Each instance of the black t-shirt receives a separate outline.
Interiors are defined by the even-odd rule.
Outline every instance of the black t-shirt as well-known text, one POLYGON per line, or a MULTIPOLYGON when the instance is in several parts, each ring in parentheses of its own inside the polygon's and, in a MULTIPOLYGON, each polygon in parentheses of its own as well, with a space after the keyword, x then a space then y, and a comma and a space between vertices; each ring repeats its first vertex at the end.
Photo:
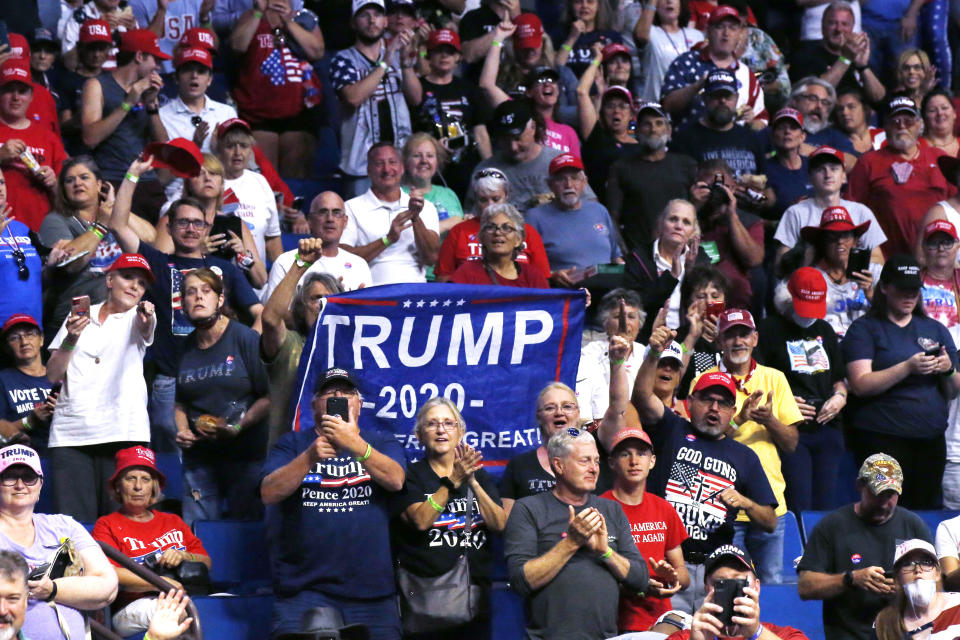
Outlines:
POLYGON ((582 146, 581 155, 590 184, 601 203, 606 203, 606 186, 611 165, 620 158, 631 157, 641 152, 641 145, 620 142, 604 127, 598 122, 589 136, 582 146))
MULTIPOLYGON (((825 516, 808 534, 808 540, 797 569, 799 573, 806 570, 829 574, 838 574, 876 565, 888 571, 893 569, 894 548, 899 541, 919 538, 932 543, 933 539, 926 524, 915 514, 898 506, 889 520, 882 525, 868 525, 859 518, 852 504, 842 507, 825 516)), ((877 613, 890 602, 887 598, 861 589, 846 589, 842 595, 823 601, 823 618, 825 635, 832 640, 864 640, 870 636, 872 625, 877 613)))
MULTIPOLYGON (((830 52, 822 45, 822 41, 805 41, 788 57, 789 69, 789 77, 793 84, 808 76, 819 76, 827 71, 837 60, 839 56, 830 52)), ((851 64, 842 77, 837 87, 837 91, 848 88, 863 88, 855 70, 851 64)))
POLYGON ((423 90, 423 101, 417 106, 412 115, 414 131, 424 131, 436 137, 448 137, 447 126, 453 124, 459 124, 469 140, 473 141, 472 129, 480 123, 478 108, 482 103, 480 91, 477 86, 455 76, 450 83, 444 85, 432 83, 424 78, 420 79, 423 90), (443 133, 438 133, 438 127, 443 133))
MULTIPOLYGON (((425 458, 408 466, 403 490, 392 497, 392 510, 395 516, 392 521, 393 541, 398 564, 417 575, 428 577, 438 576, 453 568, 465 545, 470 544, 468 555, 472 581, 481 584, 489 581, 492 564, 492 553, 489 545, 491 535, 480 513, 478 499, 473 495, 472 532, 469 544, 466 538, 466 502, 469 485, 465 482, 456 490, 430 529, 422 532, 400 520, 400 514, 411 505, 424 501, 441 487, 440 478, 425 458)), ((483 490, 499 505, 500 496, 493 480, 482 468, 474 475, 483 490)))
MULTIPOLYGON (((220 339, 213 345, 205 349, 197 347, 196 332, 187 337, 177 377, 176 402, 184 406, 192 430, 196 419, 203 414, 226 417, 231 414, 235 420, 227 420, 232 423, 239 419, 240 412, 246 410, 258 399, 267 395, 268 383, 266 368, 259 355, 259 334, 236 321, 230 321, 220 339)), ((194 459, 232 459, 253 460, 262 459, 266 456, 267 425, 265 420, 247 427, 236 438, 211 441, 202 441, 183 451, 184 457, 194 459)))
MULTIPOLYGON (((492 31, 501 21, 497 14, 486 4, 477 9, 466 12, 459 24, 459 34, 462 42, 477 39, 492 31)), ((483 67, 486 51, 484 55, 474 62, 466 65, 465 77, 474 82, 478 80, 483 67)))
MULTIPOLYGON (((539 494, 552 489, 556 484, 556 477, 543 469, 538 459, 536 449, 515 456, 509 461, 501 478, 499 488, 501 497, 516 500, 525 497, 539 494)), ((600 457, 600 470, 594 494, 599 495, 613 487, 612 473, 607 462, 607 454, 598 441, 597 446, 600 457)))
POLYGON ((743 174, 758 174, 763 159, 765 144, 754 132, 742 125, 736 125, 727 131, 720 131, 709 128, 697 121, 675 135, 671 144, 672 151, 690 156, 699 164, 707 160, 722 159, 726 161, 738 179, 743 174))
POLYGON ((810 327, 804 328, 777 314, 763 319, 758 328, 760 340, 754 354, 759 363, 778 369, 784 373, 794 394, 803 398, 818 409, 833 393, 833 384, 844 379, 845 371, 837 337, 830 324, 819 318, 810 327))

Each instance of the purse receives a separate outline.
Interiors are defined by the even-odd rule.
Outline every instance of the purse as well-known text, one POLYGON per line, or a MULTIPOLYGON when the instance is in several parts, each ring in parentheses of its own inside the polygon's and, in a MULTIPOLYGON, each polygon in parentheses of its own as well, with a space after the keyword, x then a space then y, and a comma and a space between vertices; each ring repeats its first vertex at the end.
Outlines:
POLYGON ((419 576, 398 565, 397 576, 402 623, 405 634, 440 631, 467 623, 474 619, 479 611, 482 594, 481 587, 471 584, 468 552, 472 545, 473 493, 468 488, 465 524, 466 546, 452 568, 440 576, 430 577, 419 576))
POLYGON ((208 567, 203 563, 198 561, 184 561, 176 567, 171 569, 159 565, 159 558, 161 554, 157 553, 144 559, 143 565, 151 570, 159 576, 165 578, 173 578, 182 584, 185 591, 191 596, 208 595, 211 591, 211 584, 208 567))

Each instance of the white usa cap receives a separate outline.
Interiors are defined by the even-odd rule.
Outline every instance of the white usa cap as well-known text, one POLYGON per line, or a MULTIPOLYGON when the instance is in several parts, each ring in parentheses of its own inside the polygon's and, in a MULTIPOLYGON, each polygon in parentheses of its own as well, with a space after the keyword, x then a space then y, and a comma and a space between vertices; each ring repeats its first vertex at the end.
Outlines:
POLYGON ((380 8, 386 14, 386 9, 384 0, 353 0, 352 5, 352 16, 354 16, 366 7, 372 5, 380 8))

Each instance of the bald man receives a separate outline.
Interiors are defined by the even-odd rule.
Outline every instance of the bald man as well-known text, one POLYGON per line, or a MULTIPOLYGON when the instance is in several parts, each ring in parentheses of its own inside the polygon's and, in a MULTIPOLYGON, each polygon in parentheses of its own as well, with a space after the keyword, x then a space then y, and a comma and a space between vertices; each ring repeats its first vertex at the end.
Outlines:
MULTIPOLYGON (((372 278, 369 266, 363 258, 340 247, 340 240, 347 223, 344 200, 336 193, 331 191, 325 191, 316 196, 311 203, 307 218, 311 237, 322 241, 321 257, 308 267, 303 276, 311 272, 327 272, 340 280, 344 290, 349 291, 372 285, 372 278)), ((297 259, 297 250, 292 250, 281 254, 273 264, 263 294, 262 299, 265 303, 297 259)))

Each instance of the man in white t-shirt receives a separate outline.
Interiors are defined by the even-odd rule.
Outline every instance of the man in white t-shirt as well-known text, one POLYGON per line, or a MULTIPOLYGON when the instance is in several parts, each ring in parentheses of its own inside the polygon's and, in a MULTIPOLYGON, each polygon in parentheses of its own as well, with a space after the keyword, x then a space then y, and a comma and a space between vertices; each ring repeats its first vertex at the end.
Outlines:
POLYGON ((383 142, 372 145, 367 156, 368 175, 372 186, 365 193, 346 202, 347 223, 339 245, 360 256, 369 264, 375 285, 426 281, 426 267, 435 264, 440 247, 438 214, 434 204, 425 201, 419 189, 411 189, 409 194, 403 192, 400 187, 404 167, 400 154, 390 143, 383 142))
POLYGON ((170 138, 183 137, 191 140, 205 153, 209 152, 213 133, 221 123, 237 117, 235 109, 231 106, 212 99, 205 94, 213 79, 213 59, 211 53, 204 48, 181 48, 174 58, 178 91, 178 96, 160 107, 159 115, 170 138))
MULTIPOLYGON (((322 256, 311 265, 300 279, 300 284, 312 272, 320 272, 329 273, 340 280, 345 291, 352 291, 373 284, 370 268, 364 259, 343 249, 339 244, 347 223, 344 201, 339 195, 331 191, 325 191, 316 196, 310 206, 307 218, 310 229, 310 235, 322 241, 322 256)), ((284 253, 274 262, 261 298, 265 303, 269 298, 299 256, 296 249, 284 253)))
POLYGON ((856 226, 868 221, 871 223, 865 232, 858 238, 858 248, 872 250, 871 261, 881 264, 884 262, 880 247, 887 239, 872 211, 862 204, 840 198, 840 192, 846 181, 843 153, 831 147, 821 145, 809 156, 809 171, 814 193, 813 197, 801 201, 787 208, 774 234, 774 238, 779 244, 775 258, 778 264, 784 254, 796 245, 800 238, 800 232, 803 227, 819 225, 823 211, 829 207, 840 206, 845 208, 856 226))

